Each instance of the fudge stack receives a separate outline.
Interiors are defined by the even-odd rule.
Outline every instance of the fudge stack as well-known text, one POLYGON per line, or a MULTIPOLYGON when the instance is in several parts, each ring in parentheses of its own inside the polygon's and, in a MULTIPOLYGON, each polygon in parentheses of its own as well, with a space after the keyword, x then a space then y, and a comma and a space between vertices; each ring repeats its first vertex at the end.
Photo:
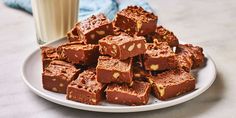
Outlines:
POLYGON ((110 103, 132 105, 144 105, 148 103, 151 92, 158 100, 167 100, 191 91, 195 89, 196 80, 190 73, 191 69, 200 68, 204 63, 204 59, 203 48, 189 44, 180 44, 176 36, 171 32, 157 23, 158 17, 152 13, 146 11, 142 8, 137 6, 129 6, 118 13, 113 21, 109 21, 103 14, 94 15, 76 24, 67 34, 68 43, 55 47, 41 47, 42 55, 43 69, 42 78, 43 88, 50 91, 66 94, 67 99, 83 103, 95 105, 104 100, 110 103))

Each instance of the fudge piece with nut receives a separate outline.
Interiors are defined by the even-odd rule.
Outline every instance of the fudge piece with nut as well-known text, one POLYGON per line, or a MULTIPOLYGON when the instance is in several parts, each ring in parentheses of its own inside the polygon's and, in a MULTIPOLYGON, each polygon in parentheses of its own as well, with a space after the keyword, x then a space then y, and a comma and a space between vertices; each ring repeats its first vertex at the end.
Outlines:
POLYGON ((61 93, 66 93, 66 90, 69 83, 77 77, 80 71, 80 69, 76 69, 72 64, 62 61, 54 60, 55 61, 51 61, 51 63, 45 69, 42 74, 42 78, 43 88, 50 91, 61 93))
POLYGON ((82 42, 85 44, 97 44, 99 39, 100 39, 108 35, 112 35, 113 33, 113 28, 112 23, 103 15, 105 14, 99 14, 97 15, 93 15, 90 17, 76 24, 75 29, 73 29, 67 34, 69 41, 75 41, 82 42))
POLYGON ((155 71, 160 71, 165 70, 172 69, 177 67, 177 62, 175 53, 171 50, 170 46, 165 42, 156 42, 155 44, 151 43, 148 43, 147 46, 147 50, 145 54, 143 55, 144 57, 144 66, 146 70, 155 71))
POLYGON ((72 42, 73 43, 69 43, 59 46, 58 48, 58 52, 60 56, 60 58, 66 60, 66 61, 74 64, 87 65, 95 64, 97 63, 97 59, 99 55, 99 46, 96 44, 88 44, 86 45, 78 43, 72 42))
POLYGON ((102 83, 109 83, 113 82, 122 83, 131 83, 132 81, 133 76, 132 67, 132 58, 126 59, 128 60, 122 60, 115 59, 111 57, 105 56, 100 56, 98 60, 98 63, 96 68, 97 76, 97 80, 102 83))
POLYGON ((142 7, 136 6, 129 6, 125 9, 124 9, 117 13, 117 15, 115 19, 115 26, 119 27, 122 30, 127 33, 131 35, 134 35, 143 36, 155 31, 158 17, 156 16, 152 13, 145 11, 142 7))
POLYGON ((97 104, 103 99, 104 94, 105 84, 103 84, 97 81, 96 74, 96 70, 95 68, 91 68, 87 70, 86 70, 80 74, 79 74, 78 78, 70 83, 67 88, 67 99, 80 102, 83 103, 96 105, 97 104))
POLYGON ((119 104, 134 105, 144 105, 148 103, 150 91, 150 84, 147 82, 135 81, 134 80, 132 84, 124 84, 126 83, 121 84, 117 84, 115 83, 109 84, 105 91, 106 91, 106 100, 111 103, 119 104))
POLYGON ((176 49, 176 54, 180 54, 185 56, 186 57, 190 57, 193 63, 191 68, 194 69, 202 66, 203 64, 204 66, 204 59, 203 48, 202 48, 198 46, 194 46, 191 44, 179 44, 176 49))
POLYGON ((194 77, 189 73, 185 71, 182 69, 176 69, 174 70, 166 71, 156 76, 149 76, 150 81, 152 84, 153 93, 155 94, 155 97, 161 100, 166 100, 173 97, 178 96, 183 94, 194 90, 195 88, 196 81, 194 77))
POLYGON ((123 33, 119 34, 121 35, 115 36, 109 35, 109 36, 102 38, 104 39, 99 40, 99 49, 100 53, 104 55, 108 55, 118 59, 123 60, 142 54, 146 51, 145 42, 145 38, 143 37, 132 37, 127 34, 123 33))

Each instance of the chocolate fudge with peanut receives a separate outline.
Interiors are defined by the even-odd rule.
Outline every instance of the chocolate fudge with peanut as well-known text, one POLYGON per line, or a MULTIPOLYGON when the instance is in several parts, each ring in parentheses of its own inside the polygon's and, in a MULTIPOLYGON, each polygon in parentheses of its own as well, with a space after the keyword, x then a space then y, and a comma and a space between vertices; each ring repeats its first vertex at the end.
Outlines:
POLYGON ((122 10, 118 12, 116 17, 115 20, 115 26, 118 27, 125 32, 131 35, 134 35, 143 36, 155 31, 158 17, 156 16, 152 13, 145 11, 142 7, 136 6, 128 6, 127 8, 122 10))
POLYGON ((98 63, 96 68, 97 76, 97 80, 102 83, 109 83, 113 82, 120 83, 131 83, 133 79, 132 64, 132 58, 129 58, 125 60, 120 61, 122 60, 115 59, 111 57, 105 56, 100 56, 98 60, 98 63))
POLYGON ((147 46, 147 50, 143 57, 144 57, 144 66, 146 70, 155 71, 161 71, 165 70, 172 69, 176 68, 178 63, 177 62, 176 58, 176 54, 172 51, 169 45, 165 42, 156 42, 155 44, 153 43, 148 43, 147 46))
POLYGON ((106 91, 106 101, 108 101, 110 103, 120 104, 133 105, 143 105, 147 104, 149 100, 149 96, 151 88, 149 83, 147 82, 135 81, 134 80, 132 84, 125 84, 127 83, 119 84, 113 83, 108 85, 105 91, 106 91))
POLYGON ((66 93, 66 90, 68 85, 72 80, 76 79, 80 71, 80 69, 76 69, 72 64, 62 61, 56 60, 54 60, 50 62, 50 63, 45 69, 42 74, 42 78, 43 88, 50 91, 61 93, 66 93))
POLYGON ((74 29, 67 33, 68 39, 69 41, 74 42, 79 42, 85 44, 97 44, 99 39, 100 39, 108 35, 112 35, 114 33, 113 31, 113 27, 111 22, 106 18, 104 14, 100 13, 101 14, 94 15, 76 24, 74 29))
POLYGON ((204 58, 203 48, 202 48, 198 46, 194 46, 191 44, 179 44, 176 49, 176 54, 181 54, 186 56, 184 57, 189 57, 191 58, 193 63, 191 68, 194 69, 200 67, 204 65, 205 57, 204 58))
POLYGON ((67 99, 80 102, 83 103, 95 105, 99 104, 99 103, 104 97, 104 90, 106 86, 106 85, 101 83, 97 81, 96 74, 96 69, 94 68, 90 68, 90 69, 83 71, 85 72, 80 73, 77 79, 72 81, 68 86, 67 89, 67 99))
POLYGON ((69 43, 59 46, 58 48, 58 52, 60 56, 60 58, 66 60, 68 62, 75 64, 85 65, 89 65, 96 64, 99 54, 99 46, 96 44, 86 44, 86 45, 75 42, 71 42, 73 43, 69 43))
POLYGON ((99 49, 100 53, 104 55, 108 55, 118 59, 123 60, 142 54, 146 51, 145 43, 145 38, 143 37, 137 37, 139 36, 133 37, 129 36, 128 34, 123 33, 117 36, 114 36, 110 35, 100 40, 99 41, 99 49))
POLYGON ((172 70, 166 71, 160 74, 157 74, 157 76, 149 76, 149 78, 152 84, 153 94, 154 92, 155 97, 161 100, 167 100, 173 97, 178 96, 183 94, 194 90, 195 88, 196 81, 194 77, 189 73, 185 71, 182 69, 176 69, 172 70))

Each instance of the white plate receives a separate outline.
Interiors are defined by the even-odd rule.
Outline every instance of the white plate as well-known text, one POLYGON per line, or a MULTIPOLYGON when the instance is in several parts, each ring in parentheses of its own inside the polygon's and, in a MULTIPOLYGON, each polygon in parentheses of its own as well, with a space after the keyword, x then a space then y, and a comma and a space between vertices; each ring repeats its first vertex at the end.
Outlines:
MULTIPOLYGON (((107 103, 103 101, 100 105, 89 105, 77 102, 71 101, 66 99, 64 94, 54 93, 43 89, 42 86, 41 76, 42 68, 40 49, 36 49, 38 50, 33 51, 26 59, 23 65, 22 70, 22 75, 24 82, 28 85, 30 89, 38 95, 52 102, 69 107, 85 110, 91 111, 104 112, 134 112, 145 111, 164 108, 176 105, 187 101, 194 98, 199 95, 205 91, 211 86, 215 79, 216 73, 216 71, 215 66, 213 61, 210 57, 209 55, 205 54, 206 58, 206 65, 200 69, 192 71, 194 75, 197 79, 196 90, 187 94, 177 97, 167 101, 162 101, 158 100, 152 96, 150 97, 149 102, 147 105, 137 106, 130 106, 111 104, 107 103)), ((50 43, 45 45, 52 46, 57 46, 67 41, 65 39, 61 39, 50 43)))

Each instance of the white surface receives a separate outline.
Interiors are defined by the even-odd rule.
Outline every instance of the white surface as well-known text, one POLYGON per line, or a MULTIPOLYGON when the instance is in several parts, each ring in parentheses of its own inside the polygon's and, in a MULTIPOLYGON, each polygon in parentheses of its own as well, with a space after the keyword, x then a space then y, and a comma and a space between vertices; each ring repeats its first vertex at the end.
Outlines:
POLYGON ((22 80, 21 73, 21 68, 23 61, 32 51, 38 47, 36 42, 34 25, 32 16, 26 13, 6 7, 0 2, 0 55, 1 53, 0 63, 0 118, 73 118, 147 118, 236 118, 236 74, 235 70, 236 66, 236 39, 235 41, 236 33, 236 0, 197 0, 193 1, 187 0, 149 0, 154 8, 158 9, 159 21, 170 30, 174 31, 179 38, 185 42, 187 42, 202 46, 206 51, 215 61, 217 69, 217 76, 215 81, 211 87, 205 92, 192 100, 179 105, 163 109, 144 112, 133 113, 115 114, 91 112, 69 108, 49 102, 33 93, 22 80))
MULTIPOLYGON (((196 90, 182 96, 166 101, 162 101, 158 100, 154 97, 150 97, 150 99, 147 105, 137 106, 132 106, 120 105, 110 104, 104 101, 99 105, 89 105, 77 102, 71 101, 66 99, 65 94, 60 94, 48 91, 42 88, 42 78, 41 74, 42 70, 41 55, 39 47, 38 49, 32 52, 26 59, 22 67, 22 77, 25 82, 29 87, 31 89, 37 94, 42 97, 48 100, 56 103, 59 104, 73 108, 74 108, 91 111, 106 112, 118 112, 122 113, 127 112, 131 112, 146 111, 164 108, 185 102, 199 95, 210 87, 214 81, 216 76, 216 72, 214 63, 213 62, 209 56, 206 57, 206 65, 200 69, 196 70, 193 71, 195 77, 197 82, 196 85, 196 90)), ((64 37, 64 39, 58 40, 46 45, 47 46, 51 46, 56 47, 66 42, 67 41, 64 37)))

